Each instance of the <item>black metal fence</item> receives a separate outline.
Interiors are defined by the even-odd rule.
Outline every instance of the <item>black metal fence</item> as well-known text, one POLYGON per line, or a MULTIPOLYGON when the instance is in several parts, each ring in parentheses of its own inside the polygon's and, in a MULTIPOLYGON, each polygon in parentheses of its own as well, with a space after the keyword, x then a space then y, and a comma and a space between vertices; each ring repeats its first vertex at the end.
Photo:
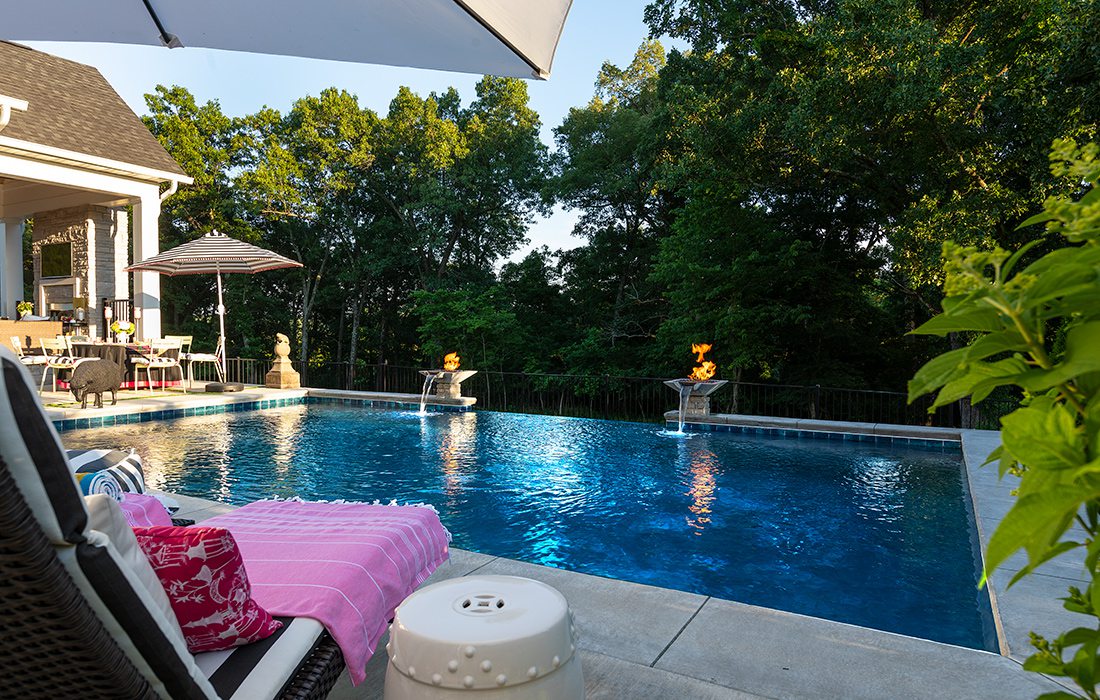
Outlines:
MULTIPOLYGON (((904 392, 895 392, 731 381, 711 396, 712 412, 824 420, 997 429, 1000 417, 1015 409, 1019 399, 1008 392, 996 394, 975 408, 963 409, 957 403, 928 414, 931 397, 923 397, 910 406, 904 392), (963 410, 969 411, 969 420, 964 420, 963 410)), ((649 422, 662 422, 664 412, 678 408, 678 396, 658 378, 516 373, 481 370, 462 384, 463 395, 477 398, 477 409, 649 422)), ((304 367, 296 361, 293 367, 301 373, 303 387, 414 394, 422 392, 423 380, 418 368, 392 365, 361 365, 353 370, 347 362, 304 367)), ((262 385, 270 363, 264 360, 233 358, 227 360, 228 381, 262 385)), ((212 365, 195 365, 195 379, 216 380, 212 365)))

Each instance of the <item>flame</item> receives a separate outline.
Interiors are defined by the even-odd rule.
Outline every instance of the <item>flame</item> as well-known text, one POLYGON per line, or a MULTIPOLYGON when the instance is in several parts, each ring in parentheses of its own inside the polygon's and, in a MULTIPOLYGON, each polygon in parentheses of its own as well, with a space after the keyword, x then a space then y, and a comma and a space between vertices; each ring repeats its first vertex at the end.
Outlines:
POLYGON ((460 365, 460 357, 455 353, 453 352, 446 355, 444 359, 443 368, 446 371, 457 371, 460 365))
POLYGON ((717 367, 715 363, 705 360, 704 355, 713 347, 709 344, 692 344, 692 351, 697 354, 696 362, 701 363, 693 369, 688 378, 695 381, 705 381, 709 380, 715 375, 717 367))
POLYGON ((692 372, 689 376, 692 379, 698 381, 706 381, 712 378, 716 371, 716 367, 715 363, 708 361, 703 361, 701 365, 694 368, 692 372))

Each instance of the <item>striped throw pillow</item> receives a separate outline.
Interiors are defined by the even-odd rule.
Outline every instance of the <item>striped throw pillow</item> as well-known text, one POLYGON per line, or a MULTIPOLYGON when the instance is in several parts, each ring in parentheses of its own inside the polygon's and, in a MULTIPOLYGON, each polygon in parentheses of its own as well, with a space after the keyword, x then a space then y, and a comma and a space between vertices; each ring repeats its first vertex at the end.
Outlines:
MULTIPOLYGON (((119 450, 93 449, 91 450, 67 450, 68 461, 84 491, 82 474, 105 472, 114 478, 122 492, 131 493, 145 493, 145 487, 142 460, 134 450, 125 451, 119 450)), ((112 494, 106 491, 85 492, 85 496, 98 492, 112 494)))

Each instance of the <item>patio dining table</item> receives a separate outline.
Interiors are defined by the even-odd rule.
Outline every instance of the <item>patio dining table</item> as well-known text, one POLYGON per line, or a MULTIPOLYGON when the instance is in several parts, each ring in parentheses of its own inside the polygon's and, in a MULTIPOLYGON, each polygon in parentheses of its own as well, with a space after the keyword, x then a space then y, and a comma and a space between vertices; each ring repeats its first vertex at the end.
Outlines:
MULTIPOLYGON (((147 357, 151 355, 150 345, 139 343, 73 343, 72 350, 75 357, 95 357, 114 362, 123 368, 124 376, 121 388, 126 389, 148 388, 148 382, 143 371, 139 373, 132 360, 138 357, 147 357)), ((179 366, 163 369, 163 381, 161 377, 161 371, 154 370, 152 384, 155 389, 179 385, 183 379, 182 370, 179 366)), ((164 357, 179 358, 179 349, 171 349, 161 353, 164 357)))

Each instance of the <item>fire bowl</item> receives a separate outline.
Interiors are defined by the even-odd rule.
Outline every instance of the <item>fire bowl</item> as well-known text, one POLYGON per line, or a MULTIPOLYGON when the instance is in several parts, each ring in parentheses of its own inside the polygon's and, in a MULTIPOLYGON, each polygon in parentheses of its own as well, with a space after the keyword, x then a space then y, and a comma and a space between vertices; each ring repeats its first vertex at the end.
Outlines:
POLYGON ((729 382, 726 380, 707 380, 701 381, 683 378, 679 379, 665 380, 664 384, 678 393, 685 387, 690 387, 690 391, 689 396, 708 396, 729 382))
POLYGON ((460 383, 478 372, 475 370, 468 370, 448 371, 440 369, 441 370, 420 370, 419 373, 424 376, 435 376, 435 381, 445 383, 460 383))

